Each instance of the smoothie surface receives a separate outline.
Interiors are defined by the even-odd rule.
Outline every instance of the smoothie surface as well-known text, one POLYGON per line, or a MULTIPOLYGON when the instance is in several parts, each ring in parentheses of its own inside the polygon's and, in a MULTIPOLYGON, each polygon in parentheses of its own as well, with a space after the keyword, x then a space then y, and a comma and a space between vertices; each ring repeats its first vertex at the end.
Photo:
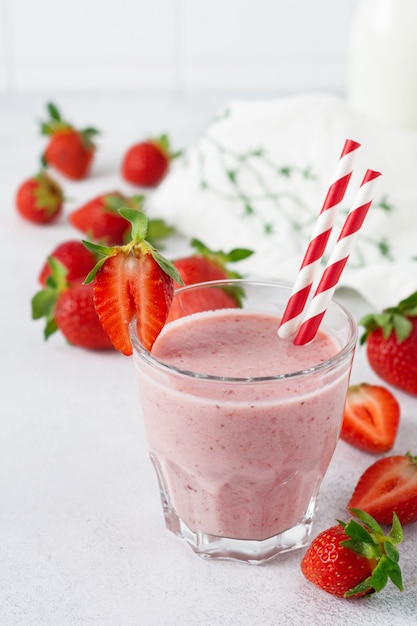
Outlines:
POLYGON ((295 346, 291 338, 282 340, 277 334, 280 318, 274 315, 254 312, 242 309, 221 309, 221 310, 198 313, 175 321, 166 325, 153 346, 152 353, 159 360, 178 368, 203 374, 225 377, 243 378, 273 376, 296 372, 316 366, 334 356, 338 351, 338 347, 328 335, 320 331, 309 345, 295 346))

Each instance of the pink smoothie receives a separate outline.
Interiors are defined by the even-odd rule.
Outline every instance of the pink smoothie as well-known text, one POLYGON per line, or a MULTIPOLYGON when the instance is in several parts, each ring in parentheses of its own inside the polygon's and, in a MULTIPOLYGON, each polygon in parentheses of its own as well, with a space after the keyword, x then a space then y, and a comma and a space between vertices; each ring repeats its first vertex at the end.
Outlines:
POLYGON ((182 375, 148 363, 141 359, 136 359, 149 447, 161 483, 176 514, 193 531, 229 538, 262 540, 284 532, 311 516, 320 483, 328 466, 338 439, 349 374, 346 364, 324 368, 308 375, 280 376, 317 366, 335 355, 341 348, 327 335, 321 332, 308 346, 295 346, 292 341, 277 338, 278 318, 270 314, 253 313, 242 308, 195 314, 166 325, 155 344, 152 353, 157 360, 209 377, 182 375), (229 378, 260 378, 265 380, 234 381, 229 378), (228 377, 222 382, 218 377, 228 377))

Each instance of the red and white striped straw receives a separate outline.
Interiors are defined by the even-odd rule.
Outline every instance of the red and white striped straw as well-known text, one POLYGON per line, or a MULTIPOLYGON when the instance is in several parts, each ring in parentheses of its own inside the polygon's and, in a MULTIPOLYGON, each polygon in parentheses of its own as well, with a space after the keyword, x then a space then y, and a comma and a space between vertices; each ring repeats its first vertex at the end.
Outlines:
POLYGON ((376 181, 381 173, 367 169, 353 206, 347 216, 337 241, 312 298, 303 321, 294 340, 296 345, 303 345, 311 341, 315 336, 335 290, 340 277, 346 264, 358 232, 361 227, 371 205, 376 181))
POLYGON ((289 299, 278 329, 278 333, 281 338, 289 337, 296 332, 308 297, 331 233, 337 212, 343 199, 352 174, 353 162, 360 144, 352 140, 347 139, 339 159, 333 182, 329 188, 297 276, 289 299))

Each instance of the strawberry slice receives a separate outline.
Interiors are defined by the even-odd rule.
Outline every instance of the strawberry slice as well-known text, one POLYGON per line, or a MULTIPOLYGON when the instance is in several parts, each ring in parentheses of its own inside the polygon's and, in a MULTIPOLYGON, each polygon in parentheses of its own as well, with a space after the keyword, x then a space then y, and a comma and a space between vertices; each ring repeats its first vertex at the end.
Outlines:
POLYGON ((389 456, 380 459, 366 469, 359 479, 349 502, 349 507, 357 507, 363 509, 375 518, 380 524, 390 524, 394 511, 402 524, 417 522, 417 457, 408 453, 404 455, 389 456))
POLYGON ((147 231, 148 221, 144 213, 135 209, 123 208, 118 212, 132 224, 132 239, 128 244, 121 246, 107 247, 84 241, 85 246, 95 253, 103 257, 86 278, 86 284, 94 280, 94 304, 101 323, 116 349, 126 355, 132 355, 132 348, 129 332, 129 324, 135 316, 138 335, 146 349, 150 350, 156 338, 165 324, 174 293, 174 280, 182 281, 175 267, 161 255, 145 238, 147 231))
POLYGON ((358 385, 350 386, 347 395, 340 438, 358 448, 371 453, 382 453, 391 449, 395 441, 400 419, 400 409, 399 404, 391 392, 384 387, 363 383, 358 385))

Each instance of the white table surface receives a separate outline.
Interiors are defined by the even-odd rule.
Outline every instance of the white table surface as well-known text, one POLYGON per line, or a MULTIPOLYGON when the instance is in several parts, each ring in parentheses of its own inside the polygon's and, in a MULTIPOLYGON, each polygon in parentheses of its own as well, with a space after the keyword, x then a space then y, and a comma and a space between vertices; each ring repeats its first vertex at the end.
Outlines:
MULTIPOLYGON (((0 623, 5 626, 62 626, 67 625, 116 626, 241 626, 358 624, 368 626, 417 624, 417 524, 407 526, 401 553, 404 581, 402 595, 391 584, 384 592, 357 602, 337 599, 308 584, 300 572, 301 551, 290 552, 260 567, 231 562, 202 560, 164 527, 155 476, 148 457, 131 360, 117 353, 90 352, 68 346, 59 335, 44 343, 41 323, 30 319, 30 299, 38 288, 37 275, 45 258, 57 243, 78 234, 63 219, 56 225, 43 229, 20 220, 14 208, 14 194, 18 184, 37 169, 38 157, 44 144, 37 131, 36 121, 44 117, 44 104, 49 96, 4 98, 0 102, 1 337, 0 498, 0 623)), ((68 199, 67 212, 94 194, 117 188, 128 191, 117 173, 123 150, 138 138, 168 130, 177 149, 190 143, 224 99, 220 96, 185 98, 175 97, 62 97, 55 100, 73 121, 86 125, 94 124, 103 130, 98 157, 90 180, 72 184, 62 180, 68 199)), ((376 459, 340 441, 323 485, 314 535, 333 523, 335 518, 346 518, 346 504, 361 472, 376 459)), ((417 399, 395 390, 401 405, 402 419, 393 453, 417 452, 417 399)), ((351 382, 378 382, 376 376, 369 370, 363 349, 357 351, 351 382)), ((350 294, 339 294, 357 317, 366 311, 366 305, 350 294)))

